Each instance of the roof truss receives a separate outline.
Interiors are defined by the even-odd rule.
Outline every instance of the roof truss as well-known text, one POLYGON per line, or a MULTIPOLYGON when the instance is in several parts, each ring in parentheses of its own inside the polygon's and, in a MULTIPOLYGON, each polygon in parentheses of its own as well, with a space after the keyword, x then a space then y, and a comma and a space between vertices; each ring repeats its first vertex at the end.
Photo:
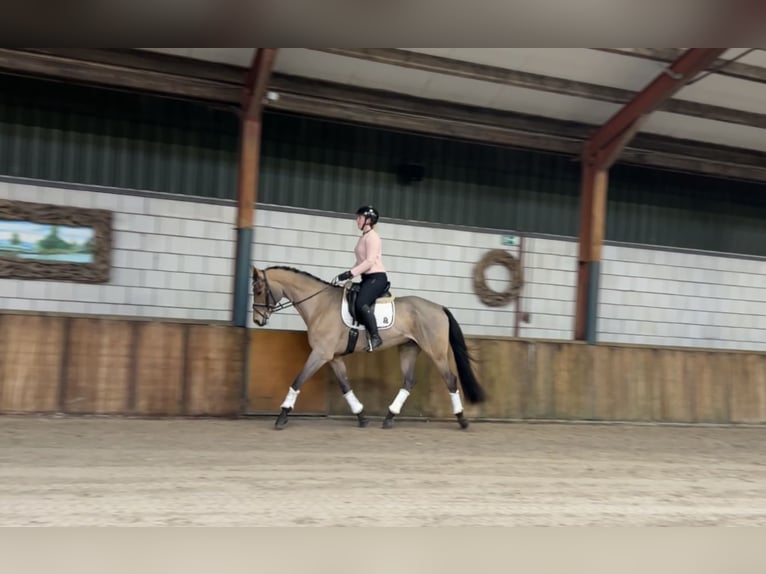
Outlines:
MULTIPOLYGON (((280 100, 266 104, 266 108, 309 114, 332 119, 470 140, 496 145, 523 147, 579 156, 581 145, 596 126, 418 97, 324 81, 273 73, 268 88, 280 92, 280 100)), ((213 105, 225 105, 236 111, 240 109, 248 68, 227 64, 221 64, 136 49, 42 48, 14 49, 0 49, 0 70, 68 81, 151 92, 167 96, 205 101, 213 105)), ((619 157, 622 162, 730 178, 766 181, 766 152, 687 140, 652 134, 638 134, 619 157)), ((500 78, 498 70, 491 71, 498 81, 524 82, 551 90, 589 90, 592 84, 551 82, 545 77, 511 72, 500 78)), ((671 98, 670 102, 681 101, 687 112, 712 110, 701 104, 671 98)), ((747 118, 763 122, 763 115, 741 112, 746 115, 734 118, 739 124, 747 118)), ((471 68, 456 68, 459 74, 486 73, 488 68, 471 68)), ((445 66, 444 59, 429 60, 430 65, 445 66)), ((624 89, 609 97, 624 99, 624 89)), ((725 114, 739 115, 740 110, 727 110, 725 114)), ((391 52, 385 48, 384 57, 391 57, 391 52)), ((716 72, 732 69, 733 64, 716 72)), ((393 56, 403 56, 395 50, 393 56)))

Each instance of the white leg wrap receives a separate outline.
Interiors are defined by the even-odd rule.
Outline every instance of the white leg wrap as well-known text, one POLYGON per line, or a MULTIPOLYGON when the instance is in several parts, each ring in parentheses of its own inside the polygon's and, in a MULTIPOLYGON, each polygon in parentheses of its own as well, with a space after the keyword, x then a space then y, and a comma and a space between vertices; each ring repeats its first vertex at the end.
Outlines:
POLYGON ((389 411, 395 415, 399 414, 404 403, 408 397, 410 393, 406 390, 401 388, 392 403, 389 406, 389 411))
POLYGON ((461 399, 458 391, 454 393, 450 393, 450 397, 452 402, 453 414, 457 414, 463 411, 463 407, 461 399))
POLYGON ((358 399, 355 395, 354 391, 351 390, 343 395, 347 402, 353 414, 357 414, 363 411, 363 405, 358 399))
POLYGON ((294 407, 297 397, 300 393, 300 391, 295 391, 291 386, 288 390, 287 395, 281 405, 281 408, 287 408, 291 409, 294 407))

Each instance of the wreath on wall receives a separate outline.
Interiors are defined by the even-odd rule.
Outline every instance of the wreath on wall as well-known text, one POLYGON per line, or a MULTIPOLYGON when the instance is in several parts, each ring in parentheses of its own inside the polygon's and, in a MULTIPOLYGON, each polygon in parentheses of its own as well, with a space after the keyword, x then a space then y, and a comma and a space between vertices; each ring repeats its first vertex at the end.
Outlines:
POLYGON ((522 270, 519 260, 509 253, 501 249, 493 249, 486 253, 476 264, 474 268, 473 281, 474 291, 484 304, 491 307, 496 307, 508 305, 513 300, 519 296, 523 282, 522 270), (507 288, 501 292, 490 289, 487 284, 485 274, 487 268, 494 265, 500 265, 508 269, 511 279, 507 288))

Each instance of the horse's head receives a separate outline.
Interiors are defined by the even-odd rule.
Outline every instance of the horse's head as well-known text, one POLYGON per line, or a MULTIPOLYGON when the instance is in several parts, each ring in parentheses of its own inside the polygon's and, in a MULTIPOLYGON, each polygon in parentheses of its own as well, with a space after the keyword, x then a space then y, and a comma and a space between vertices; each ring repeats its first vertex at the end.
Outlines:
POLYGON ((252 274, 253 286, 253 321, 259 326, 265 326, 269 318, 283 295, 280 289, 269 283, 265 270, 259 269, 253 266, 252 274))

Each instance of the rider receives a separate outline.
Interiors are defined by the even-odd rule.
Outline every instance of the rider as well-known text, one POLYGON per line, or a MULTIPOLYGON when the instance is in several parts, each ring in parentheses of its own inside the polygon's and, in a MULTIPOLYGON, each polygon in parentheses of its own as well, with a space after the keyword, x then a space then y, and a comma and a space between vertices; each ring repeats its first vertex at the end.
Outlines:
POLYGON ((379 213, 374 207, 368 205, 360 207, 356 212, 358 228, 363 231, 354 250, 356 258, 356 265, 349 270, 337 276, 336 281, 345 281, 361 274, 362 279, 356 301, 355 308, 356 316, 365 327, 368 334, 368 344, 367 351, 373 351, 382 344, 373 310, 370 306, 384 293, 388 282, 386 271, 382 263, 382 246, 380 237, 374 227, 379 218, 379 213))

